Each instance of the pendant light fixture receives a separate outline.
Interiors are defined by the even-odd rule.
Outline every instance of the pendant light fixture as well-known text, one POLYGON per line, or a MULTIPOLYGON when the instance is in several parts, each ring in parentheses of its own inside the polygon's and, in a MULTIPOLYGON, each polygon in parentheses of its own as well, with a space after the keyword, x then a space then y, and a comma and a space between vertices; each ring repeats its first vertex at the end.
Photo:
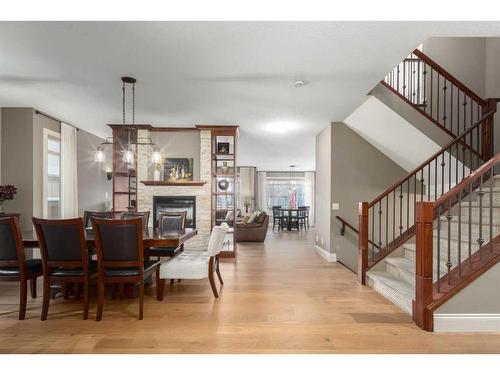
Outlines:
MULTIPOLYGON (((129 169, 134 167, 135 161, 135 152, 134 145, 145 145, 154 146, 153 152, 151 156, 151 163, 160 163, 162 158, 161 155, 160 150, 157 145, 153 143, 149 137, 132 137, 133 132, 137 133, 137 129, 135 125, 135 85, 137 81, 134 77, 121 77, 122 85, 122 122, 123 130, 127 132, 127 143, 122 156, 123 163, 127 163, 129 169), (132 121, 130 125, 126 123, 126 84, 133 86, 131 87, 132 103, 132 121)), ((94 161, 101 163, 105 162, 105 153, 102 145, 115 144, 116 140, 112 137, 108 137, 97 149, 94 154, 94 161)))

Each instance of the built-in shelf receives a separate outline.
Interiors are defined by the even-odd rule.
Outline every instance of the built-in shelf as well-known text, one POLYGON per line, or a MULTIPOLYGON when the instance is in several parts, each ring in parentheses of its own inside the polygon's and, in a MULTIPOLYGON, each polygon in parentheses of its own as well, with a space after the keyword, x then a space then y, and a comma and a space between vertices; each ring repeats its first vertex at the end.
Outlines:
POLYGON ((161 181, 153 181, 148 180, 140 182, 144 184, 144 185, 149 186, 202 186, 206 184, 208 182, 204 181, 191 181, 181 182, 161 181))

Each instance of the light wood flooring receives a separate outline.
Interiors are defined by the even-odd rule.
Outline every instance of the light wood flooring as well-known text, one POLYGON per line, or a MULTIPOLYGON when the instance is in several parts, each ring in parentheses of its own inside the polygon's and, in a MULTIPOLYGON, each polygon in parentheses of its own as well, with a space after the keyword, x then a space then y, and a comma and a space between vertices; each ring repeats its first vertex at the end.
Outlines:
POLYGON ((219 299, 214 299, 207 281, 183 281, 170 286, 167 282, 164 301, 160 302, 154 298, 154 289, 149 287, 145 301, 144 321, 137 321, 138 308, 137 299, 113 300, 106 298, 103 320, 95 323, 96 302, 95 297, 91 300, 90 320, 82 321, 80 301, 58 299, 52 300, 47 321, 40 321, 41 297, 34 300, 28 297, 27 320, 17 321, 18 287, 13 283, 0 283, 0 353, 473 353, 500 352, 500 334, 440 334, 421 331, 412 323, 411 318, 370 288, 358 285, 354 274, 339 264, 326 262, 313 251, 312 231, 308 234, 289 233, 269 234, 265 244, 240 244, 237 261, 222 263, 222 273, 225 282, 219 299))

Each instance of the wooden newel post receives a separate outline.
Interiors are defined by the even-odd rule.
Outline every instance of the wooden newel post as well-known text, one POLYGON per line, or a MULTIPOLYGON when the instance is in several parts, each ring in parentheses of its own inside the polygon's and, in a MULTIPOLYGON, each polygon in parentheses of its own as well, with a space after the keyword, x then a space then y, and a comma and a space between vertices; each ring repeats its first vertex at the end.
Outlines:
POLYGON ((432 315, 429 315, 427 307, 433 300, 433 202, 418 202, 416 205, 416 287, 415 300, 413 312, 413 319, 417 326, 425 330, 432 331, 432 315))
MULTIPOLYGON (((484 161, 489 160, 493 155, 494 133, 493 134, 494 124, 494 116, 492 113, 481 125, 481 145, 482 157, 484 161)), ((485 100, 486 104, 482 108, 482 113, 485 114, 490 111, 496 111, 497 107, 497 98, 490 98, 485 100)))
POLYGON ((368 265, 368 218, 369 202, 359 202, 359 248, 358 271, 358 280, 362 285, 366 285, 366 272, 368 265))

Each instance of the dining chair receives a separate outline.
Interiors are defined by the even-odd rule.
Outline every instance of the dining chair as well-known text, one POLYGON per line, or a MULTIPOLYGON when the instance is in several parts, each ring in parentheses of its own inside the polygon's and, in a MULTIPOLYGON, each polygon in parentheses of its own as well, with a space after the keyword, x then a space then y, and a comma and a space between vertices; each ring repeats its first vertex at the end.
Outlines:
POLYGON ((27 284, 29 279, 30 285, 31 297, 36 299, 36 285, 37 277, 42 276, 42 261, 39 259, 26 259, 25 252, 20 231, 18 217, 5 217, 0 219, 0 280, 7 281, 19 281, 20 285, 20 304, 18 319, 23 320, 26 314, 27 296, 27 284))
POLYGON ((310 229, 309 222, 309 218, 310 206, 300 206, 297 208, 305 210, 305 219, 304 217, 305 225, 305 229, 306 227, 308 231, 310 229))
MULTIPOLYGON (((177 232, 185 228, 186 221, 187 211, 160 211, 158 214, 158 226, 157 230, 164 236, 170 232, 177 232)), ((183 250, 183 245, 176 247, 156 247, 145 249, 145 253, 147 257, 153 256, 158 258, 159 261, 161 257, 170 257, 174 256, 178 253, 183 250)))
MULTIPOLYGON (((50 289, 52 284, 57 284, 66 285, 69 283, 83 284, 83 319, 88 319, 89 303, 89 286, 91 279, 97 278, 97 261, 91 260, 85 237, 83 222, 82 218, 50 220, 37 218, 32 219, 39 242, 42 260, 44 283, 43 300, 41 320, 46 320, 48 313, 50 297, 50 289)), ((77 292, 77 299, 79 296, 79 292, 77 292)))
POLYGON ((138 217, 141 218, 143 226, 143 231, 147 232, 148 230, 149 219, 150 215, 150 211, 130 211, 126 212, 122 212, 121 215, 121 220, 125 220, 138 217))
POLYGON ((83 221, 84 219, 84 225, 85 229, 90 228, 88 229, 92 228, 91 218, 99 218, 112 219, 113 217, 113 212, 111 211, 84 211, 84 216, 83 221))
POLYGON ((284 221, 284 213, 279 209, 283 206, 274 206, 272 207, 273 215, 273 232, 277 223, 278 227, 278 231, 282 229, 283 229, 284 221))
POLYGON ((139 283, 140 287, 139 315, 139 319, 143 320, 144 291, 145 279, 150 276, 156 271, 157 298, 160 300, 159 296, 159 269, 160 261, 156 260, 144 260, 143 237, 143 226, 141 218, 137 218, 124 220, 111 220, 96 218, 92 218, 93 227, 97 252, 98 274, 98 305, 96 321, 102 320, 104 301, 104 292, 105 284, 139 283))
POLYGON ((229 227, 227 223, 223 223, 219 226, 215 226, 212 231, 206 252, 194 251, 185 251, 172 258, 160 266, 160 275, 161 281, 160 285, 162 295, 163 294, 164 282, 165 279, 204 279, 208 278, 212 290, 215 297, 219 297, 214 278, 214 272, 216 272, 221 285, 223 285, 223 281, 220 270, 219 263, 219 254, 223 248, 224 239, 229 227))

